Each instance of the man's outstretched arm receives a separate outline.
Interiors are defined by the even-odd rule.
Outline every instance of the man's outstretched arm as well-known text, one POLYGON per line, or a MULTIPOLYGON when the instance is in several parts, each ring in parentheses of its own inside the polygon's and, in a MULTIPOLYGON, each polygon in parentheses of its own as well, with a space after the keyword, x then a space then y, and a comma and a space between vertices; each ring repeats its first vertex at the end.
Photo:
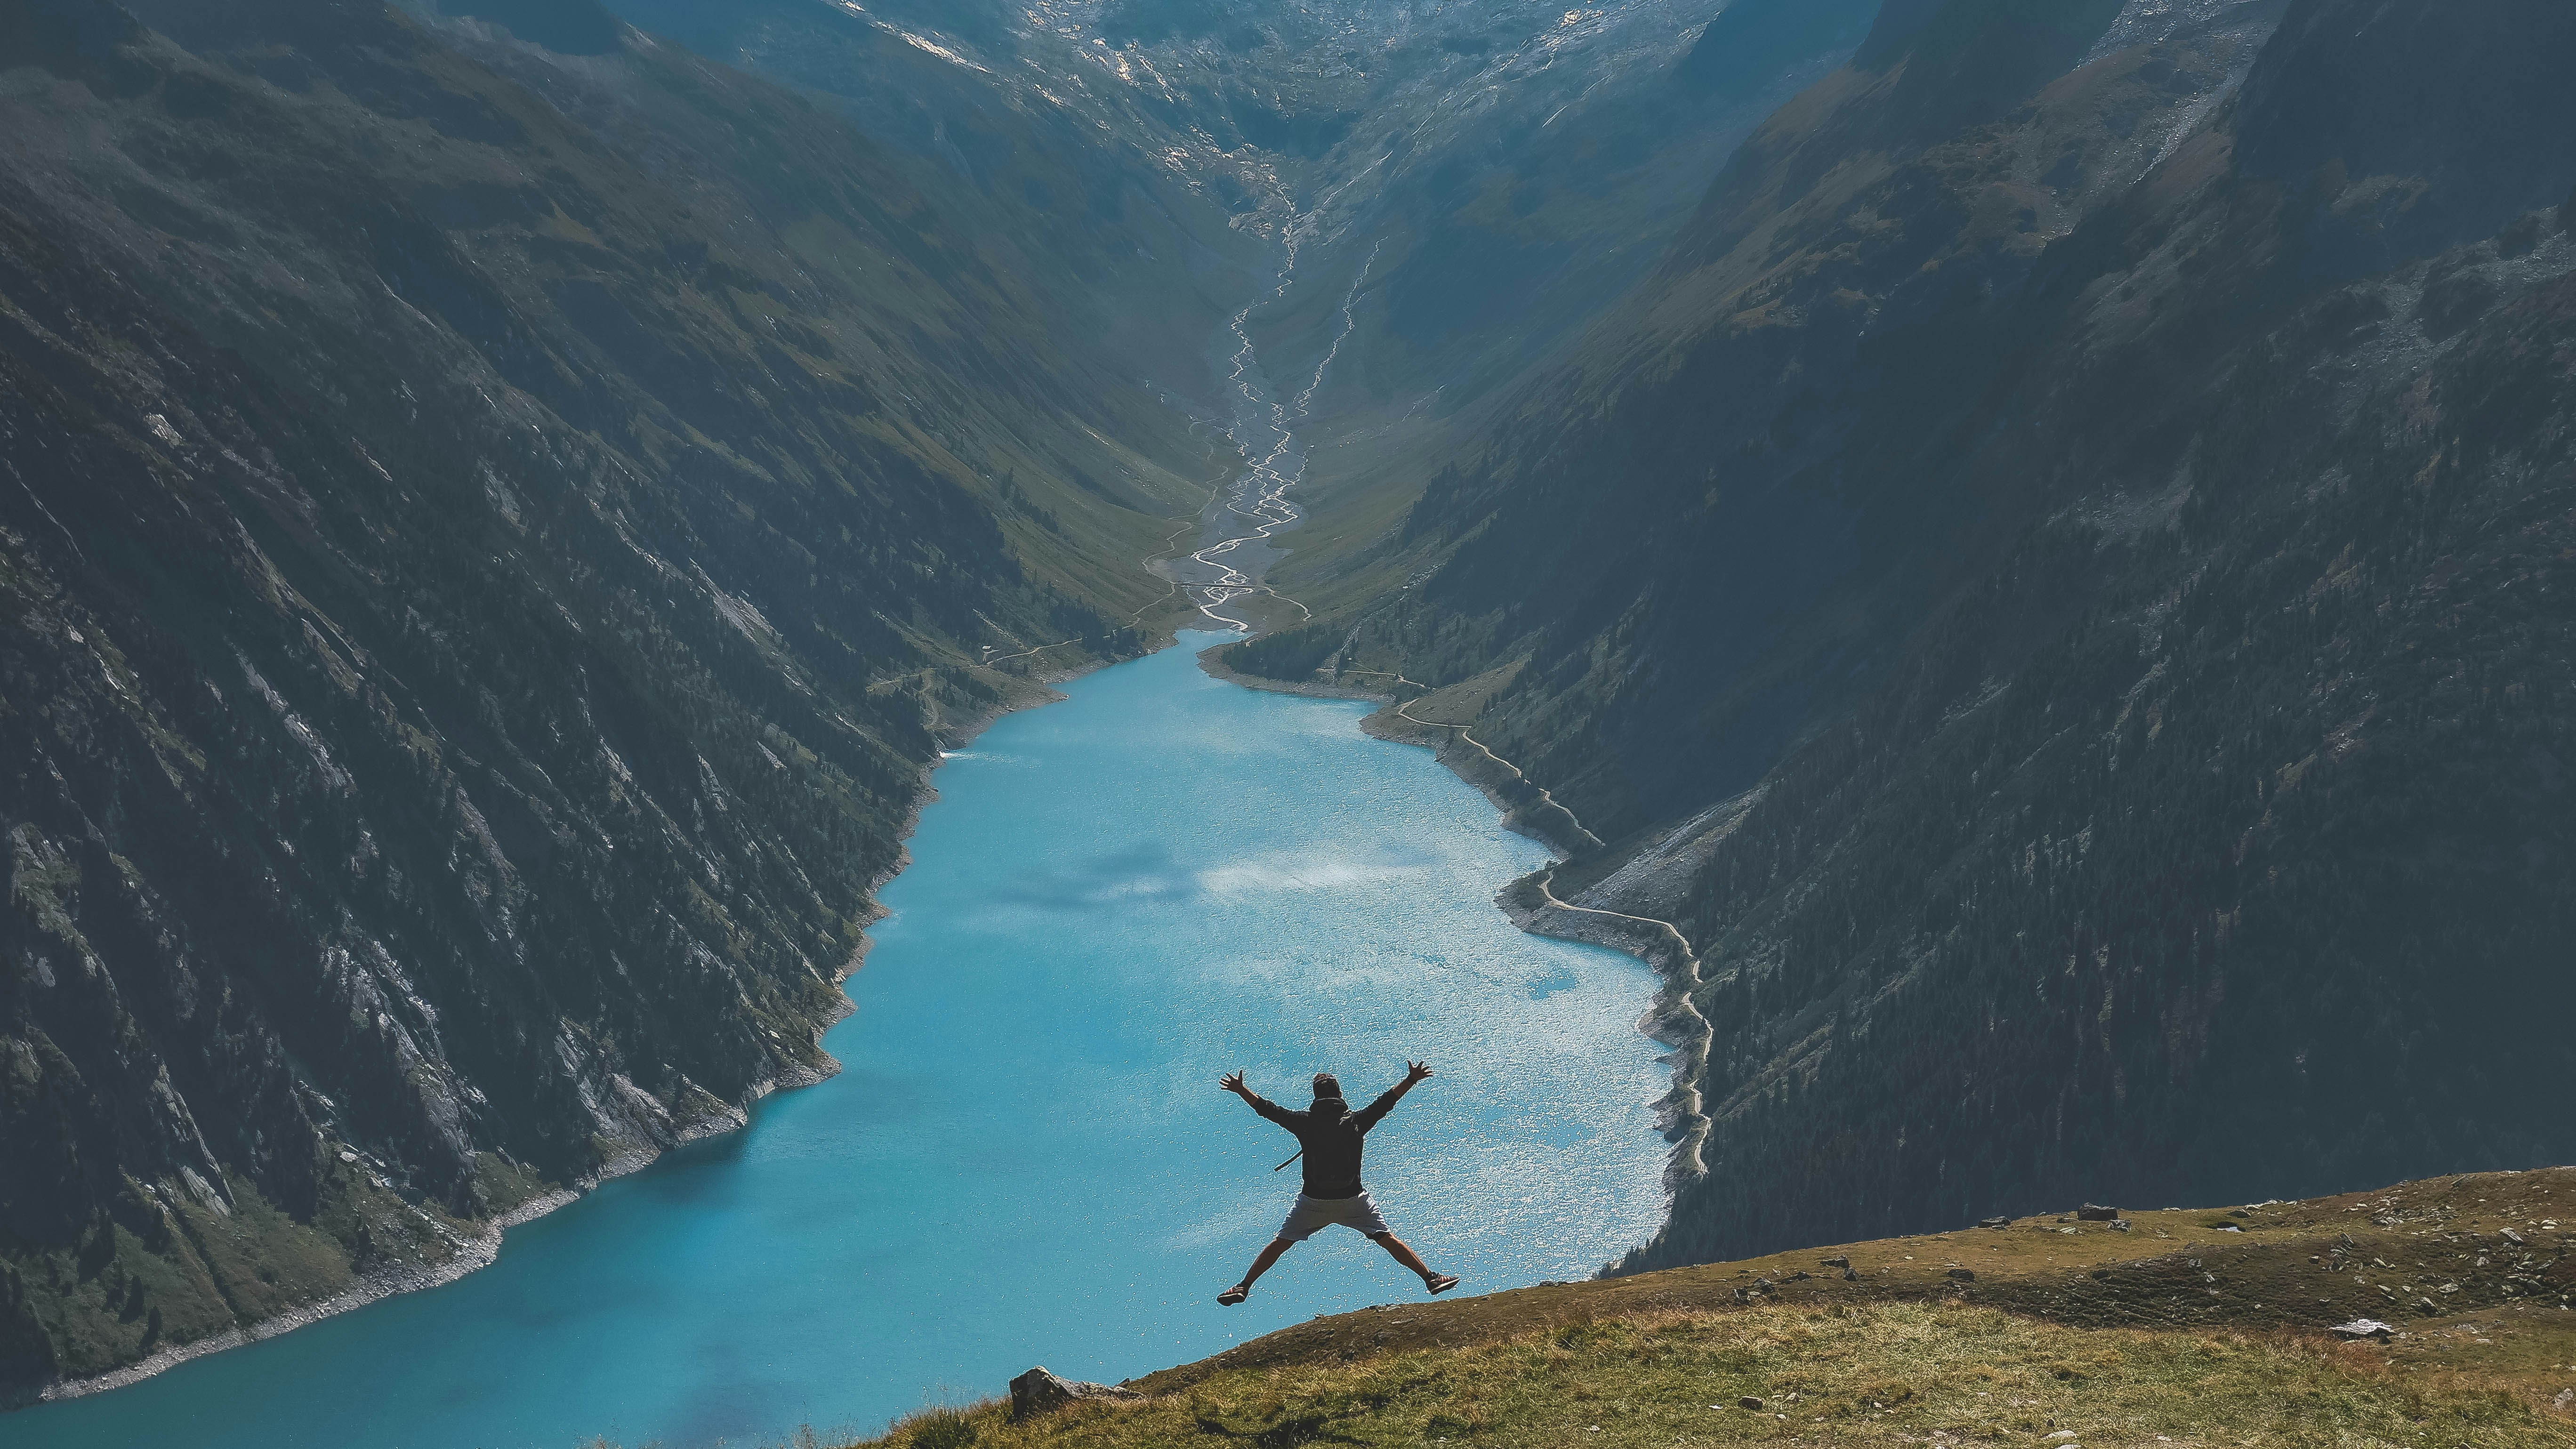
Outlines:
POLYGON ((1411 1062, 1404 1078, 1397 1084, 1354 1116, 1362 1132, 1368 1131, 1391 1110, 1404 1095, 1420 1082, 1435 1074, 1426 1062, 1411 1062))
POLYGON ((1289 1113, 1250 1089, 1246 1084, 1242 1071, 1235 1071, 1220 1078, 1220 1088, 1236 1095, 1258 1114, 1284 1127, 1294 1130, 1289 1113))

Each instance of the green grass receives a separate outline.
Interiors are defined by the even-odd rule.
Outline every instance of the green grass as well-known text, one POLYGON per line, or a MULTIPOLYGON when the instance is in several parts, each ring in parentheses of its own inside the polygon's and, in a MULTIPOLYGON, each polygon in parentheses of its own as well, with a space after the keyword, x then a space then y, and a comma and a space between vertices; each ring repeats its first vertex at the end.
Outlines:
POLYGON ((1013 1425, 1003 1403, 925 1412, 872 1443, 926 1449, 1240 1444, 1260 1449, 1306 1444, 1552 1446, 2007 1444, 2317 1446, 2321 1449, 2379 1449, 2383 1446, 2567 1446, 2576 1424, 2502 1388, 2415 1386, 2369 1349, 2288 1335, 2073 1329, 1989 1309, 1954 1305, 1886 1303, 1647 1314, 1469 1346, 1214 1373, 1184 1389, 1131 1406, 1085 1406, 1013 1425))

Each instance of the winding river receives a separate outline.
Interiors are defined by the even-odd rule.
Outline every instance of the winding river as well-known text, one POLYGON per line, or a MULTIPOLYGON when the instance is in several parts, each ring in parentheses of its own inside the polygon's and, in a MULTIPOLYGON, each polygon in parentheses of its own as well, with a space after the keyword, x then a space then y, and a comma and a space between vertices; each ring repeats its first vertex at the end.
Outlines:
POLYGON ((1372 1136, 1369 1182, 1400 1233, 1473 1292, 1585 1274, 1653 1231, 1664 1151, 1647 1106, 1666 1085, 1655 1046, 1635 1029, 1654 983, 1628 956, 1517 933, 1489 903, 1494 890, 1547 858, 1424 751, 1365 739, 1359 704, 1254 692, 1204 676, 1190 655, 1217 635, 1073 682, 1066 702, 1008 717, 943 765, 866 968, 848 983, 858 1011, 826 1037, 845 1073, 763 1105, 749 1130, 687 1149, 509 1235, 498 1264, 447 1287, 399 1297, 103 1395, 0 1416, 0 1440, 17 1449, 183 1444, 192 1449, 567 1449, 592 1438, 683 1446, 773 1442, 801 1425, 869 1431, 927 1402, 981 1397, 1030 1364, 1108 1381, 1188 1359, 1319 1313, 1418 1296, 1418 1285, 1358 1235, 1335 1230, 1294 1251, 1238 1310, 1212 1303, 1276 1226, 1296 1178, 1270 1169, 1294 1144, 1214 1087, 1229 1067, 1293 1104, 1306 1073, 1337 1068, 1354 1094, 1377 1091, 1419 1055, 1440 1069, 1372 1136))

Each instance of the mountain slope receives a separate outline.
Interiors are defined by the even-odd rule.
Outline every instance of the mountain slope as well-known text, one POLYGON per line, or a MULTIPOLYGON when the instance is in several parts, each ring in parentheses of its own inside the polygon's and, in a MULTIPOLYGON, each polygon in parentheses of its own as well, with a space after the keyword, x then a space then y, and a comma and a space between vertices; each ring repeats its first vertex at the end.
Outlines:
MULTIPOLYGON (((2512 218, 2505 233, 2339 289, 2306 287, 2351 195, 2308 198, 2224 163, 2249 140, 2256 83, 2302 54, 2275 46, 2256 64, 2238 129, 2184 141, 2167 170, 2071 239, 2064 269, 2042 277, 2051 333, 1962 423, 1984 433, 1962 458, 1992 570, 1945 602, 1862 713, 1791 753, 1682 909, 1721 958, 1754 963, 1715 1005, 1741 1023, 1710 1085, 1737 1152, 1797 1141, 1815 1176, 1756 1205, 1712 1177, 1659 1252, 1693 1253, 1782 1231, 1795 1201, 1835 1197, 1861 1222, 1972 1200, 2007 1208, 2078 1176, 2127 1195, 2222 1195, 2261 1176, 2306 1192, 2410 1172, 2554 1161, 2576 1144, 2531 1094, 2576 1066, 2568 1041, 2538 1023, 2576 1004, 2562 949, 2571 887, 2561 779, 2576 618, 2559 600, 2576 525, 2566 404, 2576 245, 2554 211, 2512 218), (1834 1042, 1841 1106, 1767 1093, 1834 1042)), ((2489 31, 2523 45, 2552 38, 2542 25, 2489 31)))
MULTIPOLYGON (((1442 687, 1413 717, 1465 724, 1611 846, 1557 874, 1563 901, 1677 923, 1698 961, 1668 960, 1697 1010, 1668 1016, 1706 1120, 1705 1174, 1681 1182, 1670 1228, 1632 1268, 1736 1256, 1815 1234, 1886 1233, 2087 1192, 2224 1199, 2263 1181, 2300 1189, 2576 1156, 2550 1087, 2576 1065, 2564 1033, 2569 846, 2563 801, 2571 672, 2568 316, 2576 159, 2515 117, 2555 118, 2576 38, 2558 7, 2303 3, 2114 15, 2109 6, 1960 0, 1887 13, 1852 65, 1788 104, 1740 151, 1658 273, 1462 442, 1457 467, 1384 485, 1422 493, 1387 550, 1418 588, 1358 600, 1258 665, 1284 675, 1374 668, 1442 687)), ((1528 892, 1542 930, 1628 930, 1528 892)))
POLYGON ((1060 345, 1076 329, 862 136, 803 100, 614 26, 590 54, 557 55, 474 24, 439 28, 382 8, 301 2, 141 7, 176 38, 81 0, 0 2, 0 460, 0 759, 11 900, 0 930, 0 1391, 13 1399, 340 1296, 430 1281, 488 1256, 494 1221, 698 1133, 739 1123, 751 1098, 831 1068, 816 1046, 940 739, 1037 689, 973 660, 1064 641, 1047 666, 1133 650, 1163 591, 1131 567, 1205 487, 1183 423, 1100 353, 1060 345))
MULTIPOLYGON (((2153 164, 2162 143, 2232 82, 2267 29, 2262 17, 2120 53, 2051 83, 2017 118, 1926 137, 1911 119, 1928 108, 1964 109, 1995 82, 1976 72, 1967 98, 1926 100, 1909 84, 1913 57, 1890 40, 1785 106, 1738 152, 1656 274, 1457 441, 1452 461, 1409 485, 1422 490, 1402 527, 1384 541, 1422 581, 1424 610, 1389 609, 1372 632, 1439 631, 1458 657, 1407 645, 1408 675, 1446 684, 1529 652, 1534 662, 1487 716, 1487 733, 1570 798, 1599 834, 1622 835, 1644 823, 1643 801, 1724 796, 1751 784, 1809 709, 1850 702, 1847 683, 1777 675, 1820 652, 1873 647, 1916 607, 1902 554, 1933 501, 1875 456, 1864 469, 1842 452, 1855 444, 1901 450, 1990 379, 2003 345, 1988 340, 2046 247, 2153 164), (1692 663, 1656 669, 1648 656, 1692 663)), ((2054 61, 2071 66, 2090 38, 2061 36, 2054 61)))
POLYGON ((1056 35, 1031 30, 1025 15, 958 4, 842 7, 791 0, 715 5, 693 0, 616 0, 623 19, 700 53, 796 89, 846 116, 943 199, 947 222, 1023 283, 1040 306, 1064 319, 1058 345, 1115 361, 1115 376, 1144 377, 1206 409, 1222 403, 1204 355, 1230 315, 1269 282, 1262 241, 1238 227, 1234 205, 1200 179, 1199 166, 1234 171, 1138 88, 1124 83, 1056 35))

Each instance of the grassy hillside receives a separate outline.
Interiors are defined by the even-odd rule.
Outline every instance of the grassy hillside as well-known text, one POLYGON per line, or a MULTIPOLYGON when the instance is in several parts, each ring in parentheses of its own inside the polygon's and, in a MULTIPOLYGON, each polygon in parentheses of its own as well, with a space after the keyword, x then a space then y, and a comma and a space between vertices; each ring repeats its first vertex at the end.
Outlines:
POLYGON ((2349 1449, 2396 1445, 2544 1446, 2576 1442, 2576 1312, 2563 1305, 2576 1286, 2576 1169, 2452 1178, 2298 1203, 2128 1213, 2120 1225, 2051 1214, 2012 1223, 1454 1301, 1379 1307, 1311 1322, 1133 1383, 1141 1401, 1088 1404, 1014 1423, 1002 1401, 918 1415, 875 1443, 912 1446, 1413 1444, 1538 1445, 1805 1444, 2313 1445, 2349 1449), (2398 1338, 2344 1342, 2318 1330, 2364 1313, 2398 1324, 2398 1338))

